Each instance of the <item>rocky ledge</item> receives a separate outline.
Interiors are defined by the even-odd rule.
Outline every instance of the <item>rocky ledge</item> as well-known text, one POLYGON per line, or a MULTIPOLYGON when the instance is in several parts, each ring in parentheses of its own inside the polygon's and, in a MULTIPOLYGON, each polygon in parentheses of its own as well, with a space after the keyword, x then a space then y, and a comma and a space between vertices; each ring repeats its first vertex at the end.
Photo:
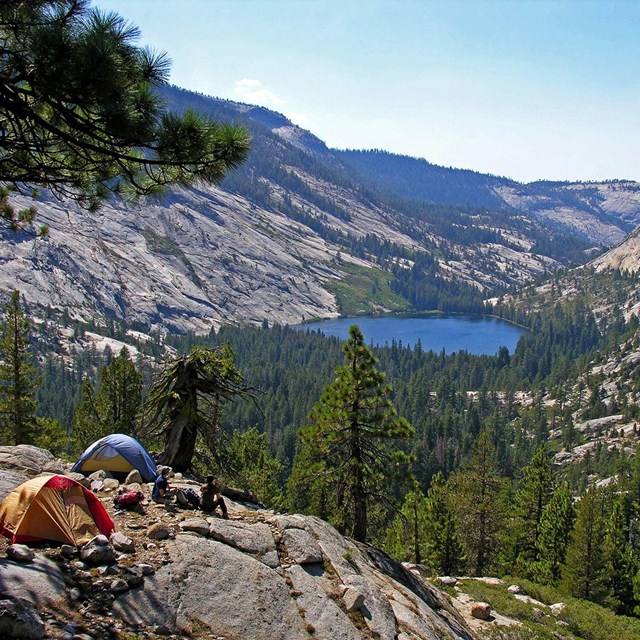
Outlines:
MULTIPOLYGON (((425 579, 374 548, 343 537, 331 526, 317 517, 281 514, 227 498, 230 520, 164 505, 148 504, 138 511, 120 511, 113 508, 114 483, 94 483, 94 489, 111 515, 118 531, 108 540, 101 535, 81 550, 62 545, 34 549, 35 555, 1 544, 8 557, 0 561, 0 630, 2 637, 63 638, 67 640, 174 637, 207 638, 219 640, 295 640, 299 639, 354 640, 377 638, 388 640, 474 639, 478 637, 449 601, 448 597, 425 579)), ((4 494, 19 477, 17 468, 27 475, 34 474, 34 451, 29 449, 29 465, 19 463, 20 450, 12 457, 8 447, 4 455, 10 462, 0 469, 4 494)), ((174 485, 194 485, 187 479, 175 479, 174 485)), ((51 465, 51 460, 43 453, 41 463, 51 465)), ((148 496, 149 486, 141 485, 148 496)))

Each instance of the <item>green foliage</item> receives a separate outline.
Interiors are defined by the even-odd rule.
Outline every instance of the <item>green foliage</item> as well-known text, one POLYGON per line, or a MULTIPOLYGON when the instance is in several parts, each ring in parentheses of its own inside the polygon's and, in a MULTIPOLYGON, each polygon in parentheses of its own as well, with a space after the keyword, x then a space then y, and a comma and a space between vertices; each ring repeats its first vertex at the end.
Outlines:
POLYGON ((607 591, 606 604, 616 612, 626 615, 632 615, 635 609, 640 603, 640 599, 634 597, 634 579, 640 570, 640 563, 638 558, 637 535, 635 530, 639 524, 638 512, 629 495, 620 494, 615 496, 607 522, 603 549, 604 557, 604 566, 603 570, 605 585, 607 591))
POLYGON ((110 424, 115 432, 127 434, 133 434, 136 430, 142 398, 143 383, 142 376, 130 358, 128 351, 124 346, 118 355, 102 370, 100 390, 96 399, 97 410, 104 424, 110 424))
POLYGON ((512 560, 517 575, 531 576, 531 564, 538 560, 538 541, 541 529, 542 516, 550 500, 555 487, 552 469, 546 446, 542 444, 536 452, 530 462, 524 469, 515 494, 512 515, 513 520, 510 527, 513 536, 512 543, 513 547, 512 560))
POLYGON ((35 398, 37 388, 40 382, 32 358, 29 341, 30 325, 21 305, 20 292, 16 290, 12 294, 6 306, 3 320, 0 327, 0 437, 5 444, 31 444, 35 436, 36 426, 35 412, 37 405, 35 398))
POLYGON ((80 401, 75 407, 73 415, 72 429, 73 445, 74 453, 79 454, 91 443, 109 434, 108 425, 100 425, 100 417, 97 412, 96 403, 96 392, 91 382, 87 379, 83 384, 80 395, 80 401))
POLYGON ((572 497, 566 485, 562 485, 556 488, 549 501, 543 509, 539 527, 539 534, 536 541, 536 558, 531 566, 533 579, 544 584, 558 584, 561 577, 561 568, 565 561, 566 553, 575 518, 575 510, 572 497))
POLYGON ((231 466, 235 471, 235 478, 240 484, 242 489, 249 491, 262 503, 270 508, 278 510, 282 509, 284 505, 284 497, 280 484, 284 471, 282 463, 271 455, 265 435, 253 427, 245 431, 234 431, 229 443, 229 456, 232 461, 231 466))
POLYGON ((143 384, 142 376, 130 359, 128 351, 124 346, 119 354, 110 363, 102 368, 99 387, 97 391, 88 379, 84 383, 81 392, 81 399, 74 411, 72 432, 75 452, 80 453, 92 442, 112 433, 123 433, 129 435, 136 435, 139 429, 138 419, 141 408, 143 384))
MULTIPOLYGON (((37 212, 36 208, 32 206, 17 210, 11 203, 9 197, 14 190, 14 188, 6 186, 0 186, 0 219, 7 223, 9 227, 12 231, 17 232, 23 229, 29 228, 33 225, 37 212)), ((38 235, 42 237, 46 236, 49 230, 47 226, 43 224, 38 231, 38 235)))
POLYGON ((68 432, 58 420, 48 418, 36 417, 37 429, 37 433, 33 440, 33 444, 38 447, 48 450, 56 457, 69 457, 71 450, 71 439, 68 432))
POLYGON ((427 527, 427 503, 426 498, 419 488, 416 487, 407 493, 401 508, 386 531, 384 549, 398 560, 402 562, 411 562, 419 564, 427 561, 429 538, 427 527))
MULTIPOLYGON (((506 240, 495 230, 507 221, 511 229, 521 229, 524 222, 511 212, 504 211, 504 202, 496 193, 495 188, 512 184, 509 179, 483 174, 468 170, 448 168, 432 165, 423 159, 404 156, 381 150, 345 150, 337 152, 342 162, 358 170, 368 188, 381 196, 391 200, 395 205, 414 212, 416 216, 429 214, 429 221, 435 229, 453 242, 475 244, 506 240), (474 215, 481 221, 485 216, 494 223, 470 225, 461 221, 465 213, 470 216, 474 215)), ((556 258, 563 262, 569 260, 582 261, 588 244, 576 238, 565 235, 559 230, 534 226, 526 230, 534 236, 536 252, 556 258)), ((572 193, 536 183, 535 192, 563 200, 572 198, 572 193)), ((574 206, 583 207, 582 203, 573 201, 574 206)))
POLYGON ((378 268, 366 268, 346 262, 340 264, 340 270, 348 274, 338 281, 327 283, 327 289, 336 295, 337 304, 342 315, 353 316, 382 309, 386 311, 405 311, 411 307, 406 300, 392 291, 390 287, 391 276, 378 268))
POLYGON ((550 630, 542 629, 533 629, 527 625, 496 625, 490 628, 484 638, 487 640, 556 640, 557 636, 550 630))
POLYGON ((385 377, 376 367, 377 362, 358 327, 352 326, 344 346, 345 364, 336 370, 336 379, 325 390, 310 414, 311 426, 300 431, 301 447, 296 462, 296 479, 303 488, 306 483, 316 493, 327 494, 331 520, 343 531, 364 542, 368 537, 368 512, 375 502, 385 506, 391 502, 389 483, 402 480, 410 459, 406 454, 394 447, 395 443, 409 439, 414 433, 407 421, 398 417, 390 399, 391 387, 384 382, 385 377), (309 468, 302 468, 312 460, 317 461, 309 468))
POLYGON ((431 480, 431 485, 427 493, 426 508, 427 561, 441 574, 446 575, 457 575, 465 565, 464 550, 460 540, 459 529, 452 496, 448 491, 441 473, 437 473, 431 480))
MULTIPOLYGON (((180 115, 164 110, 157 88, 168 80, 169 58, 135 45, 140 31, 113 13, 105 13, 90 7, 86 0, 36 0, 32 2, 5 2, 0 5, 0 32, 4 54, 0 62, 0 127, 3 131, 0 181, 20 187, 23 183, 43 185, 93 208, 110 193, 149 194, 170 183, 187 184, 200 180, 209 182, 220 180, 228 169, 239 165, 247 155, 249 140, 245 129, 216 123, 189 112, 180 115)), ((17 219, 4 209, 4 216, 14 225, 17 219)))
MULTIPOLYGON (((580 640, 633 640, 640 636, 640 621, 632 618, 616 615, 611 611, 594 603, 570 597, 556 588, 544 587, 519 578, 513 578, 529 596, 548 605, 559 602, 565 603, 565 608, 556 616, 540 615, 538 606, 520 601, 507 592, 508 581, 501 585, 491 585, 473 580, 465 580, 462 584, 462 590, 472 596, 475 600, 487 602, 497 611, 503 615, 523 621, 527 629, 540 635, 529 635, 529 630, 521 637, 524 639, 557 637, 558 628, 557 619, 563 623, 563 636, 580 640)), ((511 640, 511 636, 507 634, 501 637, 511 640)), ((514 638, 521 638, 515 634, 514 638)))
POLYGON ((477 439, 473 455, 468 463, 450 477, 448 484, 459 525, 459 534, 468 560, 469 568, 475 575, 481 576, 494 567, 500 547, 499 537, 503 530, 506 513, 505 497, 504 493, 506 486, 504 480, 499 473, 494 459, 495 451, 489 440, 487 432, 483 430, 477 439))
POLYGON ((590 487, 580 500, 578 506, 575 527, 572 533, 566 555, 566 562, 563 572, 563 582, 568 592, 573 596, 601 603, 606 595, 606 589, 604 571, 604 543, 608 505, 610 498, 610 490, 590 487))

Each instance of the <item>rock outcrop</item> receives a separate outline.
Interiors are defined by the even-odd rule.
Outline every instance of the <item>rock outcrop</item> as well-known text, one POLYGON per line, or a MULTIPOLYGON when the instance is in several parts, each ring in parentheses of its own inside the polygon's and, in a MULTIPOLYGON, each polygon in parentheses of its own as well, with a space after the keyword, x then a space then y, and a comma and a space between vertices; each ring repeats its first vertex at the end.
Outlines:
MULTIPOLYGON (((211 525, 206 534, 201 522, 191 519, 185 520, 175 538, 164 543, 166 563, 138 589, 128 591, 116 600, 112 611, 129 625, 161 626, 177 633, 192 633, 194 628, 208 628, 223 637, 291 640, 313 637, 325 640, 360 639, 370 634, 386 639, 474 638, 473 634, 436 589, 423 583, 386 555, 371 548, 346 539, 332 527, 318 518, 302 516, 272 516, 248 512, 245 519, 226 521, 210 517, 211 525), (294 554, 283 544, 288 538, 297 540, 294 554)), ((232 518, 242 517, 240 505, 233 505, 232 518)))
POLYGON ((618 269, 621 271, 636 274, 640 269, 640 228, 636 228, 625 240, 615 247, 593 261, 592 266, 598 271, 614 270, 618 269))
MULTIPOLYGON (((438 589, 382 552, 344 537, 328 524, 317 517, 278 514, 228 499, 230 520, 179 509, 174 505, 145 504, 146 510, 115 511, 109 492, 97 493, 118 527, 110 541, 99 535, 78 552, 68 545, 37 548, 32 561, 0 560, 0 589, 15 611, 15 629, 20 626, 20 616, 33 627, 30 637, 113 639, 120 632, 133 636, 159 634, 215 639, 290 640, 360 640, 375 637, 385 640, 475 640, 477 636, 438 589)), ((0 467, 0 480, 9 486, 18 476, 0 467)), ((179 479, 176 484, 196 484, 186 479, 179 479)), ((7 551, 7 541, 0 543, 0 551, 7 551)), ((149 493, 150 485, 143 485, 143 492, 149 493)))

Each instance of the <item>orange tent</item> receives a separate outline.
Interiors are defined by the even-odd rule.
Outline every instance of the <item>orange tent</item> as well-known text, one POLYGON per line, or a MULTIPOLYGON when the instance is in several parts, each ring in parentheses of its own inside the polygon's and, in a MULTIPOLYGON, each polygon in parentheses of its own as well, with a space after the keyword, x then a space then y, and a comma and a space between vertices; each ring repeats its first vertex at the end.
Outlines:
POLYGON ((103 506, 93 493, 71 478, 59 475, 47 475, 34 478, 15 488, 0 504, 0 533, 14 542, 54 541, 80 546, 101 533, 108 536, 114 529, 114 525, 103 506))

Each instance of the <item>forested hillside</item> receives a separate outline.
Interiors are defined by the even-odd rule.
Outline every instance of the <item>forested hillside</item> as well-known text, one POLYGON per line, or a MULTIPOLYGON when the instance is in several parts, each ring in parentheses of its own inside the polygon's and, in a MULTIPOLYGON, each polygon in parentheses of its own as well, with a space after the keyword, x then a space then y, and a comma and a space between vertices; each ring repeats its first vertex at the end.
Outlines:
POLYGON ((445 203, 455 206, 480 206, 496 210, 518 211, 533 216, 549 228, 562 229, 567 233, 601 245, 611 244, 620 240, 639 224, 640 189, 638 183, 618 180, 600 183, 577 183, 540 181, 524 184, 502 177, 489 175, 469 170, 442 167, 431 164, 424 159, 407 157, 379 150, 348 150, 335 152, 343 162, 359 171, 373 190, 416 202, 429 203, 445 203))
MULTIPOLYGON (((582 293, 569 302, 526 307, 503 303, 502 312, 531 328, 512 355, 504 348, 495 357, 427 352, 395 345, 374 349, 378 367, 392 387, 391 400, 399 415, 411 425, 414 435, 393 445, 413 459, 409 469, 416 484, 400 480, 387 485, 385 508, 371 510, 368 537, 400 559, 429 561, 440 573, 508 574, 564 589, 568 594, 607 605, 619 613, 632 614, 637 602, 631 592, 639 566, 636 544, 627 534, 640 518, 634 495, 640 474, 636 452, 640 438, 636 421, 640 418, 637 368, 638 323, 636 317, 603 323, 589 306, 593 299, 582 293), (630 540, 625 575, 612 574, 616 536, 630 540), (599 589, 584 588, 581 571, 595 571, 599 589), (492 488, 485 504, 475 492, 484 477, 492 488), (609 360, 619 362, 614 385, 608 383, 609 370, 601 365, 609 360), (585 529, 599 531, 597 540, 584 541, 585 529), (478 527, 485 527, 485 542, 473 536, 478 527), (585 544, 593 545, 592 555, 584 556, 585 544), (393 504, 400 506, 402 515, 395 518, 393 504), (592 566, 597 555, 609 559, 592 566), (446 538, 435 537, 444 528, 449 532, 446 538), (540 510, 531 509, 540 494, 540 510), (585 496, 572 507, 571 497, 585 496)), ((69 451, 65 433, 91 435, 82 421, 91 415, 90 397, 95 397, 97 410, 108 397, 114 373, 134 366, 148 385, 157 359, 166 360, 175 349, 185 354, 195 347, 233 346, 236 362, 255 397, 226 403, 221 425, 228 435, 230 452, 242 461, 243 475, 234 478, 270 504, 315 512, 343 527, 351 526, 336 502, 316 502, 308 497, 335 490, 313 482, 313 492, 299 490, 306 481, 302 471, 300 429, 309 427, 324 391, 333 383, 344 356, 341 341, 284 327, 223 327, 207 336, 170 336, 163 344, 113 323, 108 331, 112 341, 99 337, 105 328, 76 326, 73 335, 58 330, 56 321, 40 326, 36 348, 44 377, 38 392, 40 414, 61 420, 66 428, 44 432, 63 451, 69 451), (136 356, 116 355, 121 344, 130 344, 136 356), (67 355, 62 360, 54 353, 64 344, 67 355), (75 356, 72 344, 86 344, 75 356)), ((599 275, 602 287, 622 299, 629 280, 611 272, 599 275)), ((209 464, 206 457, 197 457, 197 466, 209 464)), ((138 433, 135 420, 129 428, 138 433)))

